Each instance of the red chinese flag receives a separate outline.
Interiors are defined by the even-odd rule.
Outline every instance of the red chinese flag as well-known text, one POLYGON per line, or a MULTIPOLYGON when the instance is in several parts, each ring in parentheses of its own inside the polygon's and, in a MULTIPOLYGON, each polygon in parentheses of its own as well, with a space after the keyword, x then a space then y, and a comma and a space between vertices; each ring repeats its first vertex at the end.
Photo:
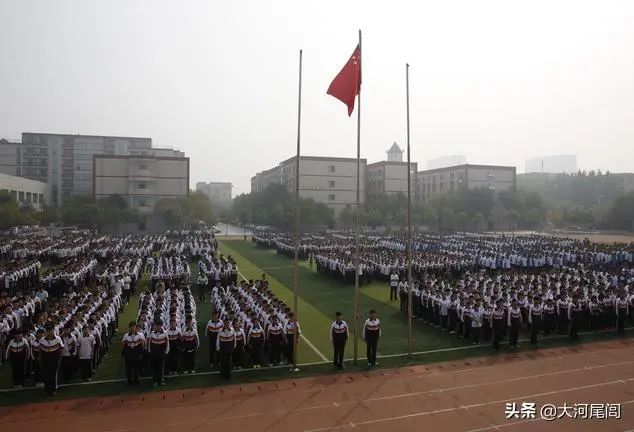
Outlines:
POLYGON ((355 97, 359 94, 361 82, 361 53, 358 44, 351 57, 331 83, 327 91, 328 94, 338 99, 347 105, 349 117, 354 109, 355 101, 355 97))

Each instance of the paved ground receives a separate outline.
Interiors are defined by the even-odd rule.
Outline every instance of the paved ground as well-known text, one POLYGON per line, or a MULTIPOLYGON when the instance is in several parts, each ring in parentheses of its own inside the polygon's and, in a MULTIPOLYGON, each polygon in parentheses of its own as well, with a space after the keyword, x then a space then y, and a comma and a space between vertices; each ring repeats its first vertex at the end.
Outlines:
POLYGON ((471 359, 465 361, 352 374, 342 373, 311 378, 180 391, 158 392, 122 397, 90 398, 0 409, 0 430, 46 430, 51 432, 77 430, 100 432, 175 431, 182 432, 214 430, 235 431, 419 431, 431 428, 445 432, 458 431, 634 431, 634 341, 630 339, 587 345, 471 359), (539 417, 540 407, 547 403, 555 405, 621 403, 621 418, 605 420, 559 419, 547 422, 539 417), (505 403, 535 402, 537 409, 536 419, 505 419, 505 403))

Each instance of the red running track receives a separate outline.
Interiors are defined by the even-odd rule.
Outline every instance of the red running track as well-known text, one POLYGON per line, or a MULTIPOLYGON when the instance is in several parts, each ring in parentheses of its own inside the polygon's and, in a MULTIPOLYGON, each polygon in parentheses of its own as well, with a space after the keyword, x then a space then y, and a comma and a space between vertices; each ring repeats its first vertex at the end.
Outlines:
POLYGON ((310 378, 180 391, 153 392, 140 395, 82 399, 5 408, 0 409, 0 430, 120 432, 199 431, 303 431, 307 432, 336 431, 414 431, 429 430, 482 432, 487 431, 634 431, 634 340, 617 341, 472 359, 464 361, 360 373, 344 373, 310 378), (550 421, 540 419, 539 408, 545 404, 572 406, 576 404, 621 403, 621 418, 604 420, 564 418, 550 421), (505 409, 507 403, 535 402, 537 409, 535 418, 506 419, 505 409))

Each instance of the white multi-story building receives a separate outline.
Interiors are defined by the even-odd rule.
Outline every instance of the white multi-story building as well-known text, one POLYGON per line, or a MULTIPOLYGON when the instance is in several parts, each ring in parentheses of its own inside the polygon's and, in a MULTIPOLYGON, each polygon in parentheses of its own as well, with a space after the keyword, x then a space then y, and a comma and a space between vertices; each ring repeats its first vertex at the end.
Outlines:
MULTIPOLYGON (((367 194, 370 201, 381 195, 403 194, 407 195, 407 162, 401 162, 381 161, 367 165, 367 194)), ((410 172, 411 193, 415 195, 415 186, 418 163, 410 163, 410 172)))
POLYGON ((525 173, 573 173, 577 171, 577 155, 553 155, 549 156, 538 157, 526 160, 525 165, 525 173))
MULTIPOLYGON (((357 183, 356 179, 357 167, 357 158, 320 157, 300 156, 299 167, 299 193, 302 198, 312 198, 315 202, 323 203, 334 209, 337 214, 346 206, 355 204, 357 183)), ((295 166, 296 158, 292 157, 282 162, 278 166, 255 175, 252 179, 252 192, 260 192, 269 185, 275 183, 281 184, 292 194, 295 190, 295 166)), ((360 159, 360 203, 364 204, 366 195, 366 159, 360 159)))
POLYGON ((497 192, 516 189, 516 167, 509 166, 479 165, 466 164, 443 168, 421 171, 417 173, 416 192, 416 198, 418 203, 424 203, 436 195, 453 192, 461 188, 473 189, 478 188, 485 188, 497 192))
POLYGON ((198 182, 196 185, 196 190, 206 195, 212 203, 227 203, 231 201, 232 197, 232 183, 228 182, 198 182))
POLYGON ((47 193, 48 193, 46 183, 41 182, 25 178, 0 173, 0 192, 5 192, 12 196, 15 201, 22 205, 29 205, 38 210, 47 204, 48 198, 47 193))
POLYGON ((189 158, 181 157, 133 156, 95 155, 94 161, 93 194, 98 199, 117 194, 123 197, 130 206, 142 212, 151 212, 157 201, 163 198, 175 198, 189 195, 189 158))
POLYGON ((17 143, 0 139, 0 173, 19 176, 43 182, 48 184, 51 205, 58 206, 66 199, 75 195, 88 195, 92 194, 93 170, 93 157, 99 155, 183 157, 183 153, 177 150, 152 148, 151 138, 81 135, 26 132, 22 134, 22 141, 17 143))

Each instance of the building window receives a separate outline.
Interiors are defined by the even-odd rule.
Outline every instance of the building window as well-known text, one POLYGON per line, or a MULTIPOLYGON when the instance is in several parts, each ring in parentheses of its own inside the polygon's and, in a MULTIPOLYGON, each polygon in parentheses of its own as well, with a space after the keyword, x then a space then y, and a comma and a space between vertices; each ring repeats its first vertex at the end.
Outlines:
POLYGON ((335 167, 334 165, 330 165, 329 168, 329 172, 334 173, 335 171, 335 167))
POLYGON ((138 164, 138 169, 141 170, 147 170, 148 168, 149 167, 145 164, 138 164))
POLYGON ((137 189, 146 189, 146 183, 142 182, 141 182, 137 184, 137 189))
POLYGON ((44 203, 44 198, 43 194, 38 194, 38 199, 39 203, 44 203))
POLYGON ((334 180, 330 180, 329 182, 329 186, 330 188, 334 188, 335 186, 335 182, 334 180))
POLYGON ((19 191, 19 196, 18 201, 22 203, 25 202, 25 195, 24 191, 19 191))
POLYGON ((32 197, 33 201, 31 202, 35 203, 38 203, 38 195, 37 193, 33 193, 32 197))
POLYGON ((331 201, 335 201, 335 194, 329 194, 328 196, 328 200, 331 201))

